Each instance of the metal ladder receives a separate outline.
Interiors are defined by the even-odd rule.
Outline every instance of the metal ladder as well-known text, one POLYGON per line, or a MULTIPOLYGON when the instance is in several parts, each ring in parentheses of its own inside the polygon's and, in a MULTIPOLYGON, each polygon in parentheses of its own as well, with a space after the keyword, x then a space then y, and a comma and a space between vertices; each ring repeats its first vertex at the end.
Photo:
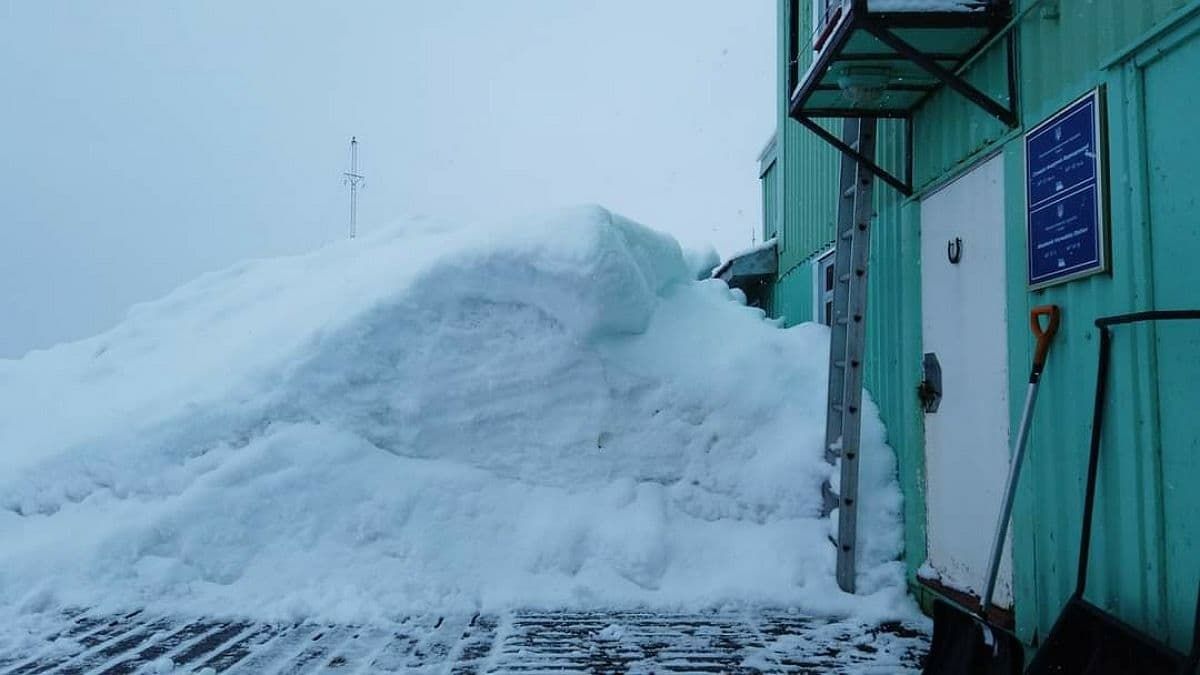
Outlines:
MULTIPOLYGON (((828 482, 823 486, 826 513, 838 509, 838 523, 836 576, 839 588, 852 594, 855 590, 859 460, 861 422, 860 413, 862 393, 867 295, 867 282, 874 175, 850 155, 842 153, 836 231, 836 250, 833 270, 835 278, 832 315, 825 445, 825 459, 836 466, 840 459, 840 486, 836 493, 828 482)), ((842 140, 868 159, 875 156, 877 122, 875 118, 846 118, 843 123, 842 140)))

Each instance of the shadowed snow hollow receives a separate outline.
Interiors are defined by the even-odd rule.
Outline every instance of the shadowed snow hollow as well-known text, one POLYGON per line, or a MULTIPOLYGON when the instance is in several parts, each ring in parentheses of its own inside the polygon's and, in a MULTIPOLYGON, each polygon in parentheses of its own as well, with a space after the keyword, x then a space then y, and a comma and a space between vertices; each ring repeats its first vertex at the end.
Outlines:
POLYGON ((863 421, 860 597, 836 591, 829 518, 819 518, 821 481, 831 474, 821 452, 828 333, 814 324, 782 330, 716 280, 695 282, 675 241, 595 206, 499 228, 452 227, 423 221, 298 257, 246 263, 196 280, 157 302, 136 307, 123 324, 95 338, 0 363, 0 605, 24 611, 69 604, 119 608, 141 606, 256 617, 360 620, 407 611, 524 606, 693 607, 723 603, 797 604, 813 612, 906 615, 895 464, 872 406, 863 421))

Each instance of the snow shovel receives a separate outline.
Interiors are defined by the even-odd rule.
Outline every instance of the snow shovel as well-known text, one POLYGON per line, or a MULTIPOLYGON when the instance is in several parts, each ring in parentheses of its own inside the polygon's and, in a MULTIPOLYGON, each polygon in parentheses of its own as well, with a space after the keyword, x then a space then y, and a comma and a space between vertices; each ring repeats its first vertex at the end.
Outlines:
POLYGON ((990 553, 984 592, 977 612, 968 612, 938 598, 934 605, 934 633, 930 652, 924 670, 925 675, 1000 674, 1021 675, 1024 663, 1023 648, 1016 637, 991 624, 987 618, 991 604, 1027 440, 1030 422, 1042 372, 1051 344, 1059 326, 1060 312, 1057 305, 1047 305, 1034 308, 1030 316, 1031 329, 1037 340, 1026 398, 1021 416, 998 522, 990 553), (1044 316, 1048 320, 1044 329, 1041 322, 1044 316))
POLYGON ((1101 439, 1111 346, 1111 326, 1153 321, 1200 320, 1200 310, 1160 310, 1100 318, 1095 322, 1100 332, 1098 365, 1076 587, 1030 666, 1028 675, 1118 675, 1128 673, 1143 675, 1194 675, 1200 662, 1200 589, 1198 589, 1191 652, 1185 655, 1123 622, 1084 598, 1087 578, 1101 439))

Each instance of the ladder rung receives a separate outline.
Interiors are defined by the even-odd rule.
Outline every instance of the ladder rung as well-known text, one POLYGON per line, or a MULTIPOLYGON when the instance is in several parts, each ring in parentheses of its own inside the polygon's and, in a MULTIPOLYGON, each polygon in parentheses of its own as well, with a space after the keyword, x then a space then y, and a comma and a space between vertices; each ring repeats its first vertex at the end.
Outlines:
POLYGON ((844 190, 842 194, 843 198, 849 198, 854 197, 858 186, 853 186, 844 190))
POLYGON ((852 238, 854 232, 854 228, 849 228, 842 231, 841 236, 842 239, 848 240, 852 238))

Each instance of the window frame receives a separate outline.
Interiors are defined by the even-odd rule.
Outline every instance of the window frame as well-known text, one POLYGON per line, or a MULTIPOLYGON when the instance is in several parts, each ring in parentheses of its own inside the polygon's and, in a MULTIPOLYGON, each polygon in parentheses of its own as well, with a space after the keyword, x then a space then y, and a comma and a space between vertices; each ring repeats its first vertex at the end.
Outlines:
POLYGON ((833 300, 837 281, 834 275, 834 268, 836 257, 836 250, 831 247, 815 256, 812 263, 813 273, 812 316, 813 321, 827 326, 832 324, 833 300))

